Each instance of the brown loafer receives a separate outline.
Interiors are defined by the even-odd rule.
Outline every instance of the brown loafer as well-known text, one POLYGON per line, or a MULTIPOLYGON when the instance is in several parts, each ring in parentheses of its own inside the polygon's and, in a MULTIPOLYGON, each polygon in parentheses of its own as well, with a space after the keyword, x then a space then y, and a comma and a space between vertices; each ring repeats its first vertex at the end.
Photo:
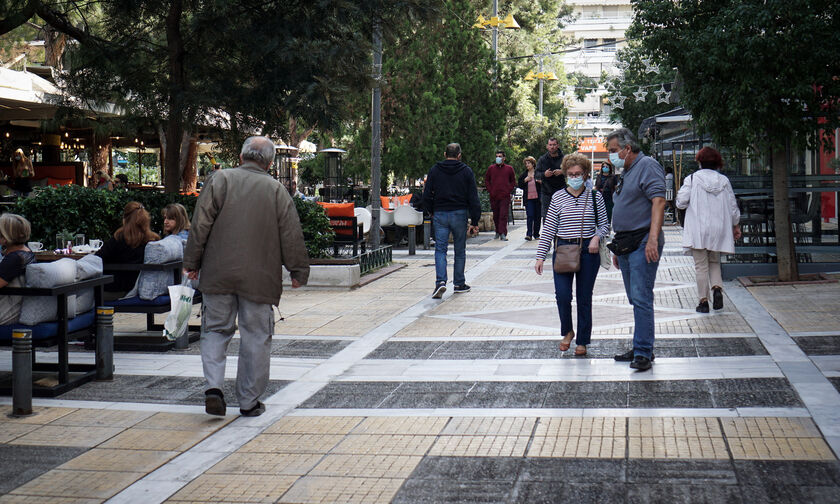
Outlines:
POLYGON ((559 345, 559 349, 562 351, 566 351, 569 350, 572 341, 574 337, 574 331, 570 331, 561 341, 559 345))
POLYGON ((585 345, 578 345, 575 350, 575 355, 578 356, 584 356, 587 354, 587 350, 585 345))

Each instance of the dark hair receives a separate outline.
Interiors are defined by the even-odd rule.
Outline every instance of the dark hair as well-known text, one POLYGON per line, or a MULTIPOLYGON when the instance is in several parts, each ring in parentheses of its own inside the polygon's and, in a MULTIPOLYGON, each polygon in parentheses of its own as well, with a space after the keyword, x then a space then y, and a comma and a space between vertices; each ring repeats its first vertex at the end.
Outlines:
POLYGON ((458 157, 461 153, 461 146, 457 143, 451 143, 446 146, 445 151, 445 157, 453 159, 458 157))
POLYGON ((127 175, 125 174, 120 173, 120 174, 115 175, 115 178, 124 184, 128 184, 129 181, 127 175))
POLYGON ((559 144, 559 142, 557 138, 555 137, 550 137, 547 142, 548 143, 552 141, 559 144))
POLYGON ((672 167, 665 167, 664 171, 666 172, 664 173, 673 173, 674 171, 672 167))
POLYGON ((497 149, 495 153, 496 154, 500 154, 504 157, 506 157, 506 154, 504 150, 502 149, 497 149))
POLYGON ((697 154, 695 159, 699 163, 701 168, 706 169, 720 169, 723 165, 722 157, 718 151, 710 147, 703 147, 697 154))

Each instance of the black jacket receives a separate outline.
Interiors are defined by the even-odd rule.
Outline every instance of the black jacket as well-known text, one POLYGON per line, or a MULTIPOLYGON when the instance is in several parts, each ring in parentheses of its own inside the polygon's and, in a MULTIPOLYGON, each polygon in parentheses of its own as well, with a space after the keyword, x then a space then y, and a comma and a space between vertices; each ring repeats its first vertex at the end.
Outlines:
POLYGON ((565 176, 560 176, 544 177, 546 170, 556 170, 561 169, 564 155, 558 148, 558 157, 552 158, 548 152, 541 156, 537 162, 535 170, 535 179, 542 183, 542 193, 549 197, 557 191, 566 188, 565 176))
MULTIPOLYGON (((525 180, 529 170, 525 169, 518 178, 517 183, 518 187, 524 191, 523 198, 525 200, 529 199, 528 198, 528 185, 525 180)), ((538 199, 541 192, 542 182, 536 179, 536 169, 535 172, 534 178, 538 199)))
POLYGON ((423 209, 428 212, 446 211, 468 209, 472 225, 478 225, 481 214, 481 210, 474 173, 470 167, 458 160, 446 159, 435 164, 430 170, 427 177, 422 200, 423 209))

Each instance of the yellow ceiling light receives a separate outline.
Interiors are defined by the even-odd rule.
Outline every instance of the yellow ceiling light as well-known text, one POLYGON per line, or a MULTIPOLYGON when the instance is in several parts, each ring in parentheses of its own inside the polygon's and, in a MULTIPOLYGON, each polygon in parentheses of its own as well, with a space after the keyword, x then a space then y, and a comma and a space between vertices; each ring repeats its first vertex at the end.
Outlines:
POLYGON ((487 22, 483 15, 479 15, 474 25, 472 25, 473 28, 482 29, 484 29, 487 22))
POLYGON ((525 76, 524 80, 527 81, 531 81, 535 80, 536 77, 533 71, 529 71, 527 75, 525 76))
POLYGON ((514 18, 512 14, 508 14, 502 21, 503 28, 508 29, 519 29, 520 27, 514 18))
POLYGON ((540 72, 535 75, 535 77, 538 79, 544 79, 546 78, 546 74, 544 72, 540 72))
POLYGON ((546 75, 546 80, 554 81, 559 79, 558 78, 554 72, 548 72, 546 75))

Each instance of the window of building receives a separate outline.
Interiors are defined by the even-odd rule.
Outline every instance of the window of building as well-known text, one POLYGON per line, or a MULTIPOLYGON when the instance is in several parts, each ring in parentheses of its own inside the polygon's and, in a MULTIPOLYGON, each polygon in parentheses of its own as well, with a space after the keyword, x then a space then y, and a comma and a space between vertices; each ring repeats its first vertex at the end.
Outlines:
POLYGON ((614 38, 607 38, 603 39, 603 44, 601 48, 602 50, 611 52, 615 52, 616 50, 616 39, 614 38))
MULTIPOLYGON (((598 40, 596 39, 584 39, 584 48, 586 49, 594 47, 594 46, 598 45, 598 40)), ((615 39, 612 40, 615 41, 615 39)))

